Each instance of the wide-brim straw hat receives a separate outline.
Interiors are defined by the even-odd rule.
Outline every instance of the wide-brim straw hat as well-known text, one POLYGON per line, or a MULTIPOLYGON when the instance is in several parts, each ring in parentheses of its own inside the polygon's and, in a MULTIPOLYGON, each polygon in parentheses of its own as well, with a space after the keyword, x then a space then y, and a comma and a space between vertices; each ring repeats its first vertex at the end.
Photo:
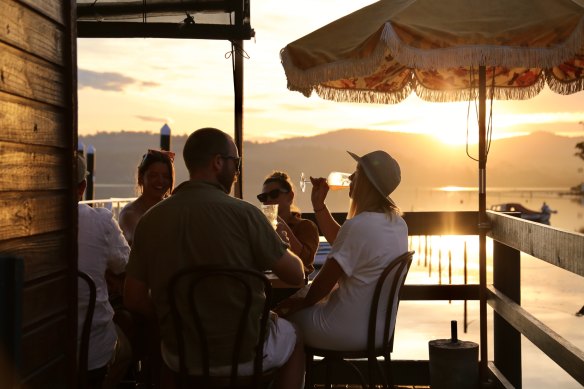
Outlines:
POLYGON ((347 151, 359 164, 372 184, 383 197, 386 198, 397 188, 401 181, 401 170, 399 165, 395 159, 390 156, 386 151, 378 150, 369 153, 361 157, 349 151, 347 151))

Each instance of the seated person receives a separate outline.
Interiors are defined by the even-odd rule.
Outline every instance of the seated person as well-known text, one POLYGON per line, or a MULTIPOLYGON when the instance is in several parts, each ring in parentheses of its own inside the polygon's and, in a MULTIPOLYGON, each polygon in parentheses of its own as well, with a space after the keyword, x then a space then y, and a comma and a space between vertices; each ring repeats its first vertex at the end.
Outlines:
POLYGON ((169 196, 173 188, 175 174, 173 162, 174 158, 174 152, 149 149, 147 153, 143 155, 142 159, 137 169, 137 186, 140 193, 139 197, 134 201, 127 204, 120 212, 119 221, 120 225, 129 244, 131 245, 135 228, 142 215, 149 209, 165 198, 169 196))
POLYGON ((257 195, 258 200, 264 204, 278 204, 278 222, 277 231, 290 245, 291 251, 297 255, 303 262, 305 275, 307 276, 314 271, 314 264, 315 254, 319 245, 319 234, 317 226, 311 221, 302 218, 298 209, 294 204, 294 200, 295 194, 293 186, 288 175, 283 172, 275 171, 264 180, 262 194, 257 195))
MULTIPOLYGON (((159 324, 164 373, 162 388, 173 388, 176 384, 176 374, 179 369, 177 340, 168 299, 168 282, 177 271, 187 266, 212 264, 243 267, 259 271, 272 270, 283 282, 299 284, 303 279, 303 269, 301 260, 287 248, 264 215, 257 207, 229 195, 239 173, 240 159, 236 145, 231 137, 218 129, 206 128, 196 131, 189 136, 184 146, 183 155, 190 179, 177 187, 171 197, 154 207, 141 218, 136 228, 125 283, 124 304, 130 310, 141 314, 159 324)), ((278 367, 275 388, 302 388, 304 372, 304 356, 302 343, 293 324, 275 316, 270 320, 263 352, 263 370, 278 367)), ((234 343, 233 334, 225 333, 214 337, 213 349, 227 349, 234 343)), ((246 356, 251 360, 256 352, 253 341, 257 328, 250 328, 250 335, 245 337, 246 356)), ((197 358, 187 364, 192 374, 201 370, 202 362, 197 358)), ((220 363, 213 365, 220 367, 230 363, 228 356, 222 353, 220 363)), ((241 293, 233 293, 233 299, 241 302, 241 293)), ((195 342, 188 342, 187 346, 197 347, 195 342)), ((253 304, 260 304, 261 297, 253 304)))
MULTIPOLYGON (((123 273, 128 260, 130 249, 120 229, 111 212, 104 208, 93 208, 85 204, 78 204, 78 269, 92 277, 96 285, 97 291, 95 310, 92 322, 89 345, 88 368, 88 386, 92 388, 102 388, 115 388, 123 377, 130 362, 132 353, 129 342, 124 334, 113 321, 114 311, 109 301, 105 277, 106 269, 115 274, 123 273)), ((89 299, 89 290, 85 282, 80 280, 78 286, 79 305, 78 312, 78 336, 80 336, 85 318, 89 299)), ((78 156, 78 199, 81 200, 87 184, 86 179, 86 166, 84 157, 78 156)))
MULTIPOLYGON (((398 208, 389 196, 399 184, 401 176, 399 165, 390 155, 383 151, 374 151, 362 157, 349 153, 359 164, 352 175, 349 191, 350 207, 346 221, 341 228, 333 219, 324 202, 329 188, 324 178, 312 179, 313 187, 311 197, 317 221, 326 239, 332 244, 332 248, 323 267, 309 287, 305 297, 293 297, 281 303, 276 311, 297 325, 302 332, 305 344, 312 347, 334 350, 363 349, 367 348, 367 330, 369 310, 376 283, 380 275, 389 264, 408 249, 408 230, 398 208)), ((382 317, 378 317, 378 328, 382 331, 382 317)))

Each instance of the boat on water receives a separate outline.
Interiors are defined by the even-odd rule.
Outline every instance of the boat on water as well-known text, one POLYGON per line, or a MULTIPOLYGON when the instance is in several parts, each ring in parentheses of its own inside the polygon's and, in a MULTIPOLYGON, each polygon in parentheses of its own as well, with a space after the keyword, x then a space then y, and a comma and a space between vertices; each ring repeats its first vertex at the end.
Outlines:
POLYGON ((522 219, 528 220, 548 225, 550 225, 550 219, 552 213, 557 213, 557 211, 553 210, 544 202, 542 206, 540 211, 536 211, 529 209, 518 203, 504 203, 492 205, 490 209, 497 212, 519 212, 522 219))

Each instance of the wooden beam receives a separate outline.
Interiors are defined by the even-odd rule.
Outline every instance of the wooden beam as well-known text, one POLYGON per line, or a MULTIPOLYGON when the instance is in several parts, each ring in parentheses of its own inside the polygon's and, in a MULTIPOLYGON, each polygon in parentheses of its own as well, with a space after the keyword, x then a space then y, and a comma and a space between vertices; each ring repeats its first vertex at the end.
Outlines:
MULTIPOLYGON (((408 226, 408 232, 410 236, 415 235, 423 236, 426 235, 478 235, 478 212, 474 211, 467 211, 463 212, 404 212, 403 217, 408 226)), ((344 223, 347 213, 335 212, 331 214, 335 220, 340 224, 344 223)), ((303 217, 311 220, 316 223, 314 213, 302 213, 303 217)))
POLYGON ((187 11, 192 12, 207 12, 211 11, 228 13, 233 12, 242 5, 243 1, 223 0, 178 0, 174 2, 159 2, 161 3, 136 1, 132 2, 111 2, 84 3, 77 4, 77 12, 78 18, 84 18, 102 16, 126 16, 141 15, 144 13, 148 16, 156 16, 160 14, 166 14, 170 13, 183 14, 187 11))
POLYGON ((584 352, 573 345, 533 316, 498 290, 491 286, 488 289, 488 302, 491 307, 509 323, 541 350, 563 369, 582 385, 584 385, 584 352))
POLYGON ((249 40, 255 36, 255 32, 248 23, 240 26, 232 25, 194 24, 160 23, 122 22, 91 22, 77 21, 77 32, 79 38, 158 38, 181 39, 202 39, 225 40, 249 40))
POLYGON ((479 284, 471 284, 469 285, 404 285, 401 292, 400 300, 479 300, 479 284))
POLYGON ((563 231, 549 226, 494 212, 487 212, 492 228, 488 234, 491 238, 517 250, 521 251, 566 270, 584 277, 584 235, 579 233, 563 231))

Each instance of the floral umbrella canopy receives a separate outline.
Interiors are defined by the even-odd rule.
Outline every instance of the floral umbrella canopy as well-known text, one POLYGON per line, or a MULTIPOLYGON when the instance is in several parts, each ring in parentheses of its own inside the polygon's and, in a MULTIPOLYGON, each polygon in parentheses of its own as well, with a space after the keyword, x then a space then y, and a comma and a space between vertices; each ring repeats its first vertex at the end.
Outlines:
POLYGON ((506 99, 528 99, 538 94, 546 83, 555 93, 570 94, 584 90, 584 0, 382 0, 335 21, 287 45, 281 52, 282 63, 288 80, 288 88, 308 96, 314 91, 323 98, 336 101, 374 103, 398 103, 414 92, 423 100, 441 102, 479 99, 479 254, 481 294, 481 373, 485 373, 487 364, 486 283, 486 235, 489 225, 486 215, 486 147, 485 102, 487 98, 506 99))

